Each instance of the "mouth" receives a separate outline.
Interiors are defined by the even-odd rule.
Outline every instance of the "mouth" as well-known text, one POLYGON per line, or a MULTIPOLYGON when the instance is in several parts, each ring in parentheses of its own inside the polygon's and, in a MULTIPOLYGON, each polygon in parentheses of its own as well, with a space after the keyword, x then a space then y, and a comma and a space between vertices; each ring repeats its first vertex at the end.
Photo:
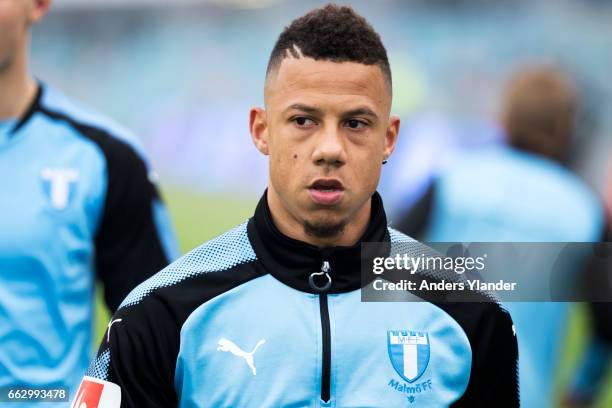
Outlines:
POLYGON ((333 205, 340 201, 344 193, 344 186, 338 179, 325 179, 321 178, 314 181, 308 188, 309 193, 311 198, 315 203, 328 206, 333 205))

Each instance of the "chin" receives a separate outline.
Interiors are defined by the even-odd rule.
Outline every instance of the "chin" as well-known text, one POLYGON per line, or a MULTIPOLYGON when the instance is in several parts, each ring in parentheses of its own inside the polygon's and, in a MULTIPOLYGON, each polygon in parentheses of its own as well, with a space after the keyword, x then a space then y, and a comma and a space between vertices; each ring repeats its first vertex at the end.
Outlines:
POLYGON ((341 235, 344 230, 346 224, 345 220, 334 219, 334 220, 327 219, 323 220, 305 221, 303 224, 304 231, 307 235, 314 236, 318 238, 332 238, 341 235))
POLYGON ((329 214, 317 217, 311 217, 304 220, 302 224, 307 235, 315 236, 319 238, 331 238, 342 234, 347 221, 345 218, 329 214))

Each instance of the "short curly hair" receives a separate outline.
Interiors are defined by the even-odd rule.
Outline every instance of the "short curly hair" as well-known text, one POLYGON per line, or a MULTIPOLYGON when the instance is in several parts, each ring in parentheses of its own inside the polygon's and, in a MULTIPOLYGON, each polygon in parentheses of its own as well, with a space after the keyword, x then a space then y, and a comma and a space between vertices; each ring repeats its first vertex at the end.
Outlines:
POLYGON ((283 59, 290 56, 294 58, 309 57, 318 60, 324 60, 336 62, 355 62, 367 65, 377 65, 382 71, 385 78, 391 87, 391 72, 386 51, 379 35, 365 19, 354 11, 351 7, 329 4, 323 7, 315 9, 293 21, 280 35, 272 51, 268 64, 266 76, 280 65, 283 59))

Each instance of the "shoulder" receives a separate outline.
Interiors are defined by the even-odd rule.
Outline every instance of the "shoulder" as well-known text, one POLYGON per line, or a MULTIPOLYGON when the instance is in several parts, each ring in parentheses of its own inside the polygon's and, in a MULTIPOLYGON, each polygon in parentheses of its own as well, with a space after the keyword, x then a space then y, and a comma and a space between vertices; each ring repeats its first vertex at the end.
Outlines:
POLYGON ((128 309, 141 304, 145 304, 149 298, 160 300, 170 307, 183 309, 180 314, 189 314, 191 309, 228 290, 258 276, 258 271, 251 265, 257 258, 248 238, 247 229, 247 222, 238 226, 190 251, 133 289, 120 305, 119 310, 128 309))
POLYGON ((57 89, 51 86, 44 84, 40 102, 41 110, 52 115, 83 127, 88 127, 97 129, 116 139, 129 145, 136 150, 140 151, 141 147, 140 143, 134 134, 125 127, 105 115, 101 114, 68 96, 57 89))
MULTIPOLYGON (((462 292, 462 298, 457 298, 454 292, 433 293, 429 291, 421 291, 415 292, 419 297, 436 305, 454 318, 464 329, 468 337, 479 334, 477 327, 482 328, 482 325, 497 325, 505 327, 508 334, 512 334, 512 320, 509 314, 501 305, 492 293, 484 291, 470 289, 462 292), (462 301, 452 301, 448 299, 459 299, 462 301)), ((391 254, 406 254, 410 257, 446 257, 435 249, 404 234, 392 228, 388 228, 391 242, 391 254)), ((445 281, 450 282, 460 282, 462 278, 453 272, 443 271, 435 269, 428 269, 421 267, 416 271, 415 278, 433 282, 445 281)), ((388 278, 397 282, 402 276, 387 270, 388 278)))
POLYGON ((525 180, 530 177, 534 194, 540 192, 541 201, 554 203, 552 214, 558 222, 557 228, 561 229, 563 233, 562 238, 566 241, 596 241, 600 239, 604 228, 604 213, 601 199, 598 195, 580 176, 561 164, 544 158, 517 152, 516 155, 522 158, 526 164, 524 175, 525 180), (568 218, 566 214, 573 214, 568 218))
POLYGON ((102 152, 108 162, 119 163, 127 163, 140 162, 148 167, 148 163, 141 144, 137 137, 129 130, 111 119, 88 108, 52 87, 44 84, 42 88, 38 109, 49 120, 63 123, 73 130, 75 134, 96 145, 102 152))
MULTIPOLYGON (((90 368, 90 375, 99 370, 98 366, 108 367, 106 350, 130 352, 130 359, 135 361, 145 359, 152 353, 166 359, 167 366, 173 366, 174 362, 173 358, 178 352, 181 327, 189 315, 202 304, 231 289, 260 276, 260 270, 253 265, 256 258, 248 240, 245 223, 213 239, 189 252, 133 289, 114 314, 108 327, 96 360, 90 368)), ((122 361, 115 364, 129 364, 129 361, 122 361)))
POLYGON ((408 235, 401 232, 391 227, 388 227, 388 231, 391 244, 392 243, 417 243, 418 241, 408 235))
POLYGON ((482 336, 492 336, 502 340, 508 345, 516 342, 514 326, 512 319, 508 311, 502 307, 500 303, 493 301, 484 301, 482 302, 441 302, 436 305, 453 317, 463 328, 471 343, 478 345, 482 336))

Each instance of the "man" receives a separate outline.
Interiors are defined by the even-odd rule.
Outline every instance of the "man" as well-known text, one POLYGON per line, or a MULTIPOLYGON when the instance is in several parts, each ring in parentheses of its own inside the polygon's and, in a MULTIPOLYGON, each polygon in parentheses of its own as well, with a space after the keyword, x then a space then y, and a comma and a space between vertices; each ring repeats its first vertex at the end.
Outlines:
POLYGON ((472 304, 388 303, 360 303, 360 243, 411 240, 388 227, 380 196, 375 191, 383 162, 390 157, 397 139, 399 119, 391 115, 391 75, 385 49, 374 29, 350 8, 328 5, 293 21, 280 36, 270 56, 264 91, 265 107, 250 110, 250 132, 257 150, 269 157, 269 183, 252 219, 189 253, 134 290, 121 305, 76 396, 73 406, 128 407, 223 406, 245 407, 316 406, 359 407, 517 406, 516 345, 510 317, 495 303, 472 304), (412 342, 415 355, 400 361, 389 356, 388 336, 412 342))
POLYGON ((32 79, 28 72, 29 27, 43 18, 50 5, 50 0, 0 0, 0 192, 0 351, 0 401, 7 402, 7 392, 25 387, 67 387, 74 391, 91 358, 94 277, 104 283, 104 297, 109 310, 114 311, 125 296, 138 284, 166 265, 177 254, 165 211, 150 179, 151 173, 133 137, 103 118, 79 108, 57 91, 32 79))
MULTIPOLYGON (((596 195, 577 177, 561 164, 568 158, 572 142, 577 98, 573 85, 568 77, 557 69, 539 65, 518 71, 509 82, 503 104, 502 126, 507 139, 507 145, 480 148, 464 154, 440 174, 424 196, 398 224, 400 230, 431 242, 593 242, 601 238, 603 230, 603 211, 596 195)), ((557 358, 567 315, 567 303, 557 302, 541 303, 517 302, 505 304, 515 321, 519 345, 521 405, 528 407, 549 407, 554 405, 553 382, 557 358)))

